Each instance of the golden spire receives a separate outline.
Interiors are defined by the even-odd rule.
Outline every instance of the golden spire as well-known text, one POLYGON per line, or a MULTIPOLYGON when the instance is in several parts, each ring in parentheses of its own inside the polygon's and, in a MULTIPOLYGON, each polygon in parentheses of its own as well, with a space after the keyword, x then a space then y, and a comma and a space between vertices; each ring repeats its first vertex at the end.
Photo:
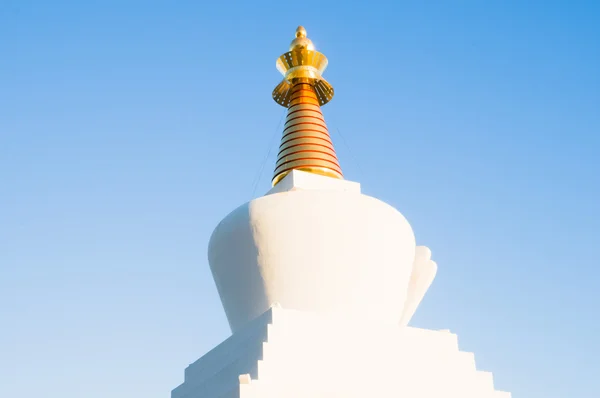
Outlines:
POLYGON ((290 172, 295 169, 336 178, 343 179, 343 175, 325 122, 320 107, 332 99, 334 92, 333 87, 321 76, 328 65, 327 58, 320 52, 315 51, 312 41, 306 37, 306 30, 300 25, 296 32, 296 38, 291 42, 290 51, 279 57, 276 64, 278 70, 284 75, 284 80, 273 90, 273 99, 288 110, 272 182, 274 186, 290 172))

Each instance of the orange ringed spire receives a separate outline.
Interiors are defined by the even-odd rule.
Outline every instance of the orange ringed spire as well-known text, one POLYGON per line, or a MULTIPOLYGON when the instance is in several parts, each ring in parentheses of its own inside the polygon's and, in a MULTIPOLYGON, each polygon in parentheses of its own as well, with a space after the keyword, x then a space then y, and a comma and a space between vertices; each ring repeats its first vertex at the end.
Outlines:
POLYGON ((333 97, 334 92, 333 87, 321 76, 328 64, 327 58, 321 53, 315 50, 312 41, 306 37, 306 31, 301 25, 296 32, 296 38, 292 41, 289 51, 278 58, 276 65, 278 70, 283 74, 284 78, 273 91, 273 99, 279 104, 288 109, 280 145, 272 182, 273 187, 294 169, 322 175, 335 178, 342 179, 343 175, 320 107, 330 101, 333 97))

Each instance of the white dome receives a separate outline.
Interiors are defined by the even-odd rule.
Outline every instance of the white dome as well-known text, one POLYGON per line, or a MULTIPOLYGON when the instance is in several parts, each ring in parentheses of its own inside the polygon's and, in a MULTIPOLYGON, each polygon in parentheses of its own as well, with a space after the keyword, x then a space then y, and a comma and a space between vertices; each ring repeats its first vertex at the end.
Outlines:
POLYGON ((251 201, 234 210, 217 226, 210 239, 208 254, 210 266, 231 328, 234 332, 246 323, 263 313, 273 304, 278 303, 285 308, 360 317, 397 324, 402 314, 415 254, 415 238, 409 223, 398 211, 380 200, 355 192, 335 190, 296 190, 268 195, 251 201))

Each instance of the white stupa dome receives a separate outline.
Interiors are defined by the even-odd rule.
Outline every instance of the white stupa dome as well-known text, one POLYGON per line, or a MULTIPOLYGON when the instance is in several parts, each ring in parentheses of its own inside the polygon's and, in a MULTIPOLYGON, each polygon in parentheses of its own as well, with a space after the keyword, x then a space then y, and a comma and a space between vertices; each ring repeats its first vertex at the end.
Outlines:
POLYGON ((319 183, 318 189, 300 189, 269 194, 246 203, 229 214, 216 228, 210 240, 208 254, 212 272, 231 327, 233 331, 264 312, 274 303, 278 303, 284 308, 354 316, 392 323, 398 323, 402 314, 415 254, 415 238, 409 223, 396 209, 379 200, 356 191, 339 189, 346 184, 359 185, 351 182, 295 171, 288 179, 300 176, 319 183), (333 183, 337 189, 322 189, 323 184, 333 183))

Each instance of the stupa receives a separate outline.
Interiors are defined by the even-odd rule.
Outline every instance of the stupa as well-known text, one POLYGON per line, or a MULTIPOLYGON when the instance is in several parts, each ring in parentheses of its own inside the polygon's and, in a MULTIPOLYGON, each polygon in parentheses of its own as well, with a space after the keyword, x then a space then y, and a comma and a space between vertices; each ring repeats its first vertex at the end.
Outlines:
POLYGON ((208 249, 209 264, 232 332, 230 337, 185 369, 184 382, 172 391, 171 398, 315 398, 319 397, 506 398, 510 393, 495 390, 491 373, 477 370, 473 353, 459 351, 456 335, 444 330, 431 330, 409 327, 408 323, 435 276, 437 268, 427 247, 416 245, 412 228, 400 212, 378 199, 362 194, 360 184, 344 179, 321 109, 333 97, 334 89, 322 76, 328 62, 326 57, 315 49, 304 28, 299 27, 288 51, 277 59, 277 67, 284 77, 273 92, 274 101, 288 109, 274 172, 272 189, 262 196, 238 207, 220 222, 211 236, 208 249))

